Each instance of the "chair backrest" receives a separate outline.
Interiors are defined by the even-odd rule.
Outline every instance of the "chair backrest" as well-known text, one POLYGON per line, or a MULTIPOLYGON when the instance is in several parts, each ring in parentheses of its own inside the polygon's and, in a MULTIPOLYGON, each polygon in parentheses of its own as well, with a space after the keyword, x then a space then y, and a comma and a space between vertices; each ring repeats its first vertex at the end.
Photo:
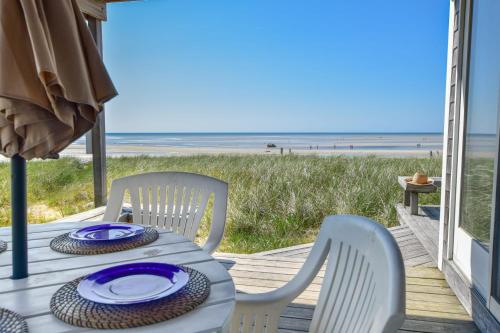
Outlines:
POLYGON ((286 307, 308 287, 328 259, 317 305, 310 326, 310 333, 396 333, 403 323, 405 315, 405 277, 402 257, 398 246, 388 230, 376 222, 360 216, 344 215, 328 216, 323 222, 317 238, 305 262, 297 274, 285 285, 269 292, 258 294, 237 294, 237 302, 231 325, 231 332, 248 333, 277 333, 280 316, 286 307))
POLYGON ((212 253, 221 241, 225 223, 227 207, 228 185, 223 181, 210 177, 198 174, 179 172, 155 172, 130 176, 113 180, 110 195, 103 220, 108 221, 117 221, 122 208, 125 193, 129 191, 132 208, 133 223, 167 229, 185 236, 191 240, 195 239, 198 228, 207 206, 210 196, 214 195, 210 233, 207 242, 204 247, 207 252, 212 253))
POLYGON ((310 327, 310 332, 396 332, 401 326, 404 320, 405 310, 405 272, 402 258, 398 245, 388 230, 376 222, 363 217, 347 215, 328 216, 322 225, 319 235, 304 266, 310 265, 315 268, 319 267, 328 256, 327 263, 319 298, 310 327))

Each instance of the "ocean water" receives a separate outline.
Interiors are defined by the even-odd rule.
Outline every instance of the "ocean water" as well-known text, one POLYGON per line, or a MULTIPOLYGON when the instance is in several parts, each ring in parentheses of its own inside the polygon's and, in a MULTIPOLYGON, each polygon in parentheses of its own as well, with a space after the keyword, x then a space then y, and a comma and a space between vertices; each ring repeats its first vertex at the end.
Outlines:
MULTIPOLYGON (((147 146, 189 148, 234 149, 265 149, 269 143, 286 149, 343 150, 442 150, 442 134, 436 133, 106 133, 106 142, 108 146, 147 146)), ((85 144, 85 138, 81 138, 75 143, 80 144, 85 144)))

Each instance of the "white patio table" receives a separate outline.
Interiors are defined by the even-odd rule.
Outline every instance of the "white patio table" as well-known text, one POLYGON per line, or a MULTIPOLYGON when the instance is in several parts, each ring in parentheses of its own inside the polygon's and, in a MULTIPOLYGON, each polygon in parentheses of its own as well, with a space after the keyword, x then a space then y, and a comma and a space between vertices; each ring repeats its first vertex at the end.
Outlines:
POLYGON ((30 225, 28 229, 29 278, 14 281, 10 277, 12 273, 11 233, 10 228, 0 228, 0 239, 9 242, 7 251, 0 253, 0 306, 16 312, 27 318, 30 332, 54 333, 59 332, 85 332, 93 330, 69 325, 59 320, 50 313, 49 303, 52 295, 64 284, 74 279, 110 266, 126 263, 146 261, 151 262, 164 262, 189 266, 205 274, 211 282, 210 294, 207 300, 195 310, 176 318, 156 324, 137 328, 115 330, 121 332, 227 332, 231 317, 235 304, 235 287, 231 277, 223 266, 199 247, 184 237, 170 232, 162 231, 158 240, 147 245, 130 250, 100 255, 85 256, 65 254, 53 251, 49 246, 51 240, 59 235, 78 228, 98 224, 103 222, 67 222, 30 225))

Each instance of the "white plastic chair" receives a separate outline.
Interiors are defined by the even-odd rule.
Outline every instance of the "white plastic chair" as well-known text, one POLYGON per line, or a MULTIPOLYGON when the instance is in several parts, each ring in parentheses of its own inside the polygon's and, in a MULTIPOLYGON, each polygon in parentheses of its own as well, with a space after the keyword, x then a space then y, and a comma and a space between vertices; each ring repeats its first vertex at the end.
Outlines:
POLYGON ((325 218, 315 243, 303 266, 295 277, 283 287, 266 293, 258 294, 237 294, 237 303, 231 326, 231 333, 241 332, 245 333, 276 332, 280 315, 290 302, 303 292, 315 277, 328 256, 328 260, 319 297, 310 326, 310 332, 320 333, 395 332, 401 327, 405 316, 405 278, 403 262, 400 251, 393 237, 387 229, 375 222, 363 217, 347 215, 338 215, 325 218))
POLYGON ((180 172, 156 172, 142 174, 116 179, 112 182, 109 200, 104 214, 103 221, 118 221, 122 208, 125 192, 129 191, 132 208, 133 223, 164 228, 183 235, 193 241, 204 213, 210 196, 214 194, 211 225, 208 238, 202 249, 209 253, 213 253, 220 243, 223 236, 227 208, 228 184, 215 178, 197 174, 180 172))

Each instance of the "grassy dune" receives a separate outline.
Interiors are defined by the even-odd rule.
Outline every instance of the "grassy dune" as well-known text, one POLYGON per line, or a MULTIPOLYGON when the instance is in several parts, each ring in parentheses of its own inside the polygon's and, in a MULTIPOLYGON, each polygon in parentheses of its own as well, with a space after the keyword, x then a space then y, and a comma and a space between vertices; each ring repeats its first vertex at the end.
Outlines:
MULTIPOLYGON (((324 216, 332 214, 347 213, 367 216, 387 226, 397 225, 397 220, 394 205, 402 199, 402 192, 397 183, 396 176, 412 174, 419 170, 435 176, 441 173, 441 159, 418 159, 363 157, 263 156, 222 156, 167 157, 128 157, 108 159, 108 179, 144 172, 173 170, 201 173, 221 179, 229 183, 229 203, 226 233, 220 250, 228 252, 251 253, 312 241, 324 216)), ((30 222, 34 223, 46 221, 92 208, 92 165, 75 159, 64 158, 58 161, 28 162, 30 222)), ((0 225, 4 226, 10 223, 9 185, 10 173, 9 164, 0 164, 0 225)), ((421 196, 421 204, 439 204, 439 194, 421 196)), ((207 232, 204 226, 201 237, 207 232)))

